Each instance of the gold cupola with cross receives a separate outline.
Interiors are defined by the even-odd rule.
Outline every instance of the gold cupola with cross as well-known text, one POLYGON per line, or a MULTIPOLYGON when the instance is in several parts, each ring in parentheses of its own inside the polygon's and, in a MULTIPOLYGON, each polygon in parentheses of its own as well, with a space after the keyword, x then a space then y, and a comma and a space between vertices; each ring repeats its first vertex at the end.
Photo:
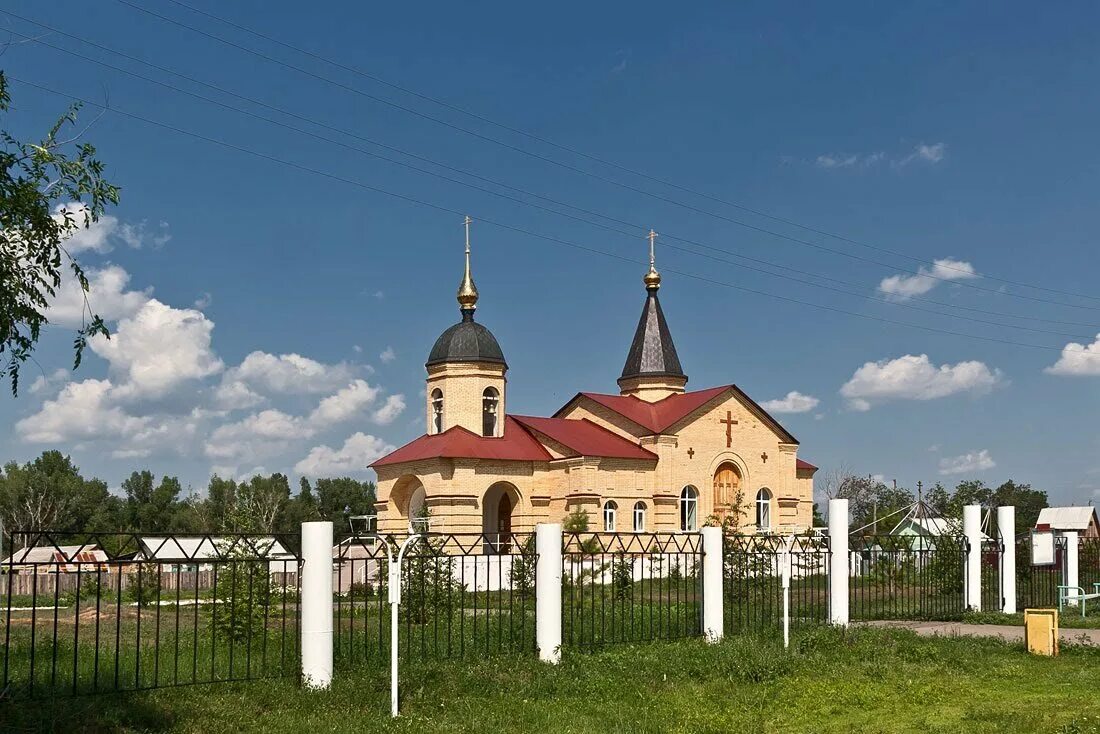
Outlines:
POLYGON ((443 332, 433 345, 426 363, 426 409, 427 435, 438 434, 457 426, 483 437, 502 437, 504 428, 507 364, 498 342, 489 329, 474 320, 479 296, 471 271, 470 227, 472 220, 467 216, 464 221, 465 235, 465 259, 464 272, 456 296, 460 308, 461 320, 443 332))
POLYGON ((628 356, 618 383, 621 395, 637 397, 648 402, 654 402, 670 395, 684 393, 688 379, 681 366, 658 296, 661 283, 661 277, 655 266, 655 241, 658 235, 652 229, 648 235, 650 265, 643 279, 647 293, 641 316, 628 352, 628 356))

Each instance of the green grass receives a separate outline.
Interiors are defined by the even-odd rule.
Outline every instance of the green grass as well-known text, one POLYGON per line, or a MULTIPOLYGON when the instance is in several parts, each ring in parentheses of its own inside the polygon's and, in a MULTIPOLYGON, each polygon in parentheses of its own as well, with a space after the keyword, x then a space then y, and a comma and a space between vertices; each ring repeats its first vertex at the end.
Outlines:
POLYGON ((217 684, 146 692, 0 705, 0 721, 8 731, 339 732, 734 732, 1100 732, 1100 702, 1095 695, 1100 650, 1066 647, 1057 659, 1031 657, 1018 646, 985 639, 920 638, 905 631, 815 628, 795 634, 790 652, 784 651, 775 637, 736 636, 715 647, 692 641, 616 647, 594 654, 568 654, 561 665, 550 668, 529 657, 409 664, 403 671, 403 716, 395 726, 388 717, 388 676, 385 667, 365 664, 339 673, 330 692, 301 691, 293 680, 217 684))
MULTIPOLYGON (((1058 623, 1060 628, 1071 629, 1091 629, 1100 628, 1100 606, 1089 608, 1087 616, 1082 617, 1078 609, 1067 608, 1060 614, 1058 623)), ((1024 614, 1020 612, 1015 614, 1005 614, 998 612, 966 612, 961 620, 965 623, 976 624, 1007 625, 1021 627, 1024 623, 1024 614)), ((1050 608, 1056 608, 1055 604, 1050 608)))

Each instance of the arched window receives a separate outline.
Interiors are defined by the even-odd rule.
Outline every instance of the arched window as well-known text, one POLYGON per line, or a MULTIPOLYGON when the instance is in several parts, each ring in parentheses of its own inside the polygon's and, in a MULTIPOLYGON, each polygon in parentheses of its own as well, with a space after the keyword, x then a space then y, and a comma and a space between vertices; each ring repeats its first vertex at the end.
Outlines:
POLYGON ((771 506, 772 494, 767 488, 763 488, 757 493, 756 500, 756 525, 759 530, 769 530, 771 527, 771 506))
POLYGON ((483 436, 496 436, 497 432, 498 409, 499 399, 499 393, 494 387, 488 387, 483 392, 483 436))
POLYGON ((633 533, 641 533, 645 532, 646 520, 646 503, 639 501, 635 503, 633 510, 633 533))
POLYGON ((689 485, 684 487, 680 495, 679 503, 680 507, 680 530, 686 532, 695 531, 697 527, 698 493, 695 487, 689 485))
POLYGON ((443 432, 443 394, 440 388, 435 388, 431 394, 432 424, 433 433, 437 434, 443 432))
POLYGON ((612 500, 608 500, 603 507, 604 532, 616 532, 617 507, 617 503, 612 500))

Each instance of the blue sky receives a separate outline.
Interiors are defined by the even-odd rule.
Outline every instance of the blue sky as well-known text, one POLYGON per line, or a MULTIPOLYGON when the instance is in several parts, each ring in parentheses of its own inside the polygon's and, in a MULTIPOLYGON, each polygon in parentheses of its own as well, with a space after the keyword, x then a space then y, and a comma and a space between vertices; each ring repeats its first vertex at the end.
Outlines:
MULTIPOLYGON (((258 470, 310 474, 358 473, 371 458, 422 433, 423 362, 437 334, 458 318, 454 296, 461 269, 462 217, 340 181, 346 179, 473 215, 474 272, 482 297, 477 317, 495 332, 509 361, 509 409, 548 415, 579 390, 613 392, 644 295, 645 229, 657 229, 663 305, 692 389, 735 382, 778 416, 803 443, 799 455, 827 469, 844 466, 904 483, 1013 478, 1047 490, 1056 501, 1089 502, 1100 492, 1100 300, 1064 294, 1096 293, 1097 96, 1099 11, 1092 4, 1029 5, 741 3, 671 9, 667 4, 557 4, 548 12, 507 4, 417 6, 396 4, 186 1, 194 6, 451 105, 691 190, 676 189, 520 135, 243 33, 166 0, 144 6, 334 81, 329 84, 108 0, 97 3, 11 1, 6 10, 309 119, 285 117, 0 13, 14 41, 29 36, 367 150, 364 138, 624 222, 609 231, 426 175, 207 103, 36 43, 13 45, 0 60, 9 75, 296 164, 294 168, 108 112, 88 132, 124 193, 114 216, 72 245, 99 279, 92 306, 112 317, 117 337, 68 374, 71 310, 61 303, 19 398, 0 401, 2 456, 23 461, 56 446, 114 487, 135 467, 173 474, 200 489, 212 470, 239 476, 258 470), (676 237, 806 273, 777 277, 745 268, 721 251, 702 258, 676 237), (876 250, 755 215, 724 201, 890 251, 876 250), (475 132, 478 138, 365 97, 379 97, 475 132), (608 253, 610 258, 490 224, 487 220, 608 253), (492 142, 485 136, 589 172, 590 177, 492 142), (960 315, 1037 331, 967 321, 960 315), (818 245, 801 244, 730 220, 818 245)), ((5 128, 32 137, 63 109, 66 100, 16 82, 5 128)))

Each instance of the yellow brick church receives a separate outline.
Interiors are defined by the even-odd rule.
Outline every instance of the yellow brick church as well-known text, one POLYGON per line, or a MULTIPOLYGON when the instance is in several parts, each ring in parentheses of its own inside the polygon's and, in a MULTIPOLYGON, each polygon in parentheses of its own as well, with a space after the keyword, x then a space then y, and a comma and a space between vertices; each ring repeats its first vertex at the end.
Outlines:
POLYGON ((644 279, 647 295, 618 385, 620 394, 580 392, 550 417, 517 416, 508 410, 506 357, 493 334, 474 318, 478 295, 470 270, 469 223, 467 219, 465 271, 457 296, 462 319, 438 337, 426 361, 426 434, 373 463, 378 479, 378 530, 384 532, 405 532, 426 505, 437 529, 446 532, 483 532, 490 536, 532 531, 538 522, 560 522, 577 507, 588 511, 592 530, 621 532, 694 531, 709 519, 729 516, 736 497, 742 500, 740 523, 745 531, 784 532, 809 528, 812 521, 812 482, 816 467, 798 458, 798 440, 734 384, 686 392, 687 380, 657 295, 662 281, 653 261, 653 232, 650 236, 650 268, 644 279))

